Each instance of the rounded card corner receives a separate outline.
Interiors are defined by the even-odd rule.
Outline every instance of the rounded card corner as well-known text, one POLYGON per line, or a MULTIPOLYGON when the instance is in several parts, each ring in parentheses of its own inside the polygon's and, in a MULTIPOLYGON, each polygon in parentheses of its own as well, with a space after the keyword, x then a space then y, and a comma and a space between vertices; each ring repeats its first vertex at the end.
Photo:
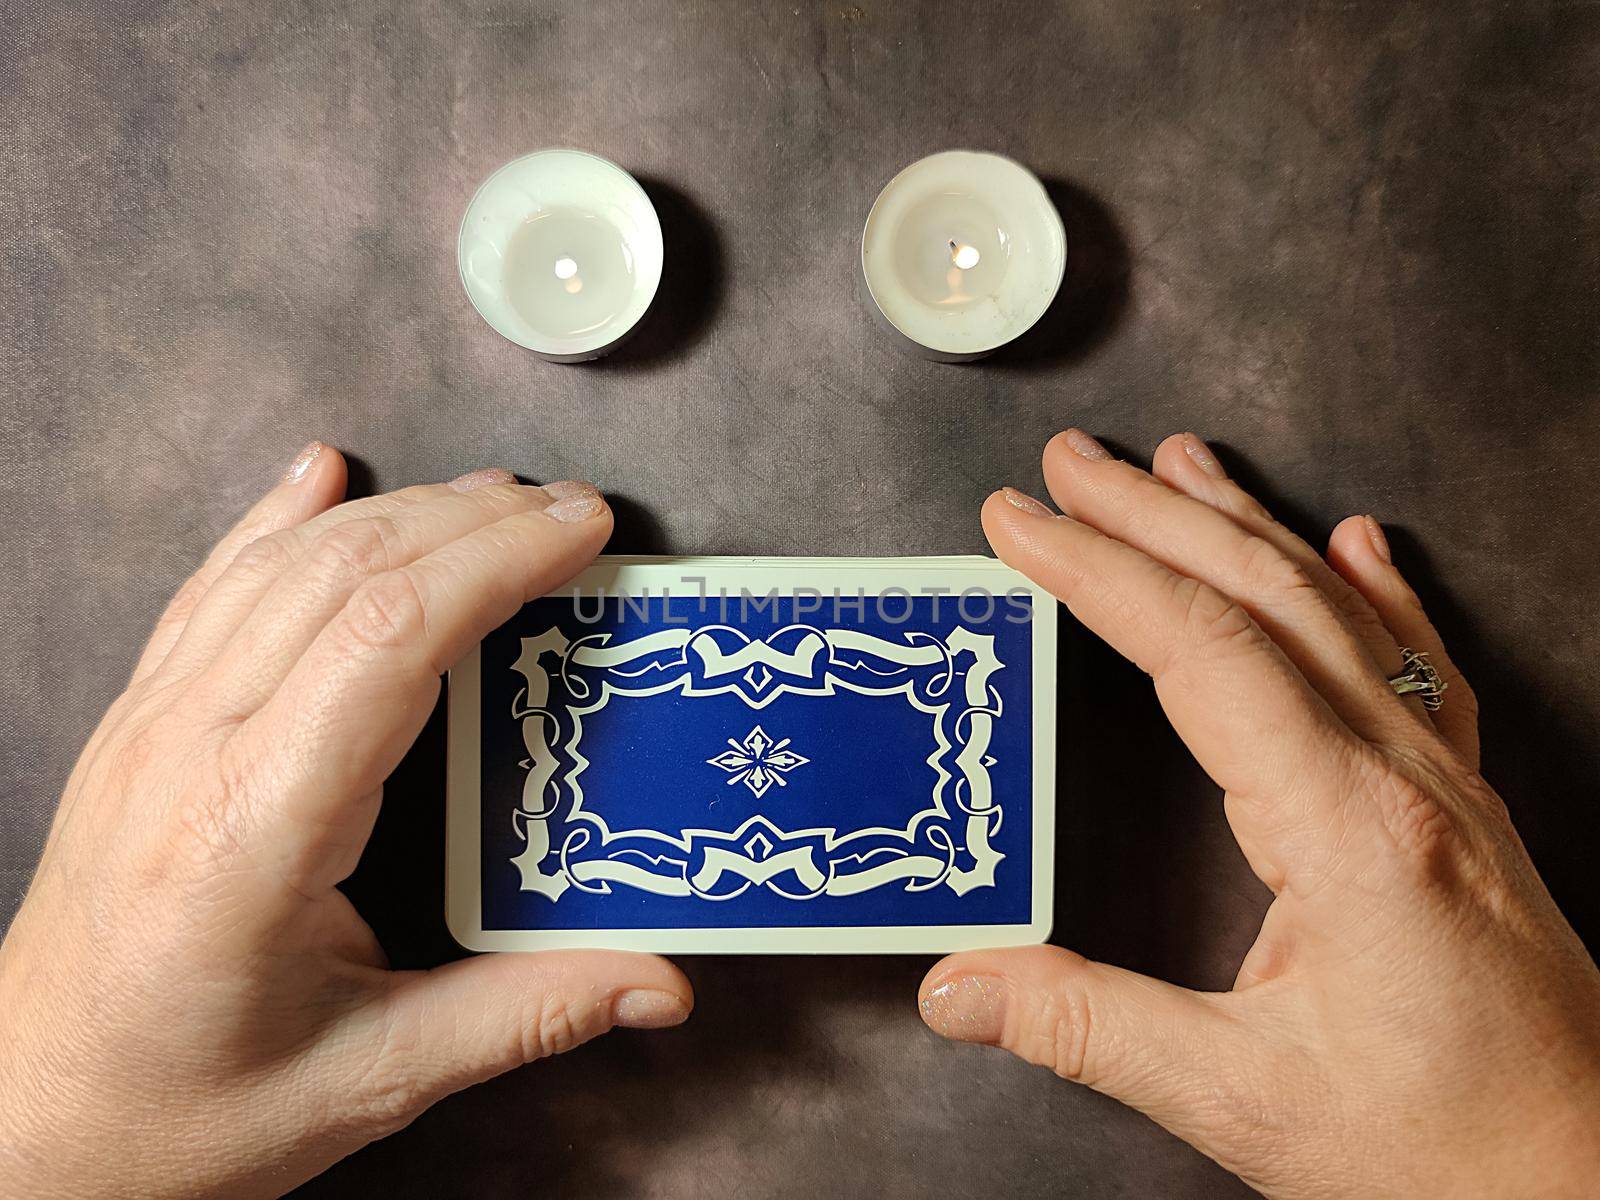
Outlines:
POLYGON ((482 930, 463 926, 460 915, 455 905, 447 900, 445 908, 445 922, 447 931, 455 942, 462 948, 471 952, 480 953, 490 949, 482 942, 482 930))

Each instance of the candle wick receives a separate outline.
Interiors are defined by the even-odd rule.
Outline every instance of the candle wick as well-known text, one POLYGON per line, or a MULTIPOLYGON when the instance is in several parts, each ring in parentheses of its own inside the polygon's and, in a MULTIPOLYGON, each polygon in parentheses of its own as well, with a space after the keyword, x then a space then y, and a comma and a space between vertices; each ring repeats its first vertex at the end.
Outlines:
POLYGON ((950 240, 949 245, 951 256, 951 260, 955 268, 965 271, 977 265, 981 257, 980 253, 977 248, 967 244, 959 244, 954 240, 950 240))

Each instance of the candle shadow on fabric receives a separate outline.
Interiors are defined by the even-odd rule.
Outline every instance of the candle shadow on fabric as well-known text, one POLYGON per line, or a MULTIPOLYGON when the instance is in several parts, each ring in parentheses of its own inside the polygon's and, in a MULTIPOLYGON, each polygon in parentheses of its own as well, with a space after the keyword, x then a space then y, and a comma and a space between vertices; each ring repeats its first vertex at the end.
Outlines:
POLYGON ((1052 177, 1041 180, 1065 227, 1068 249, 1063 283, 1049 309, 1029 331, 979 364, 987 368, 1022 372, 1044 371, 1085 357, 1103 342, 1121 321, 1130 299, 1131 257, 1125 238, 1111 210, 1099 197, 1082 186, 1052 177))
POLYGON ((593 370, 650 372, 687 354, 704 337, 719 310, 725 290, 722 239, 705 211, 692 199, 674 186, 650 177, 636 177, 655 207, 661 224, 665 249, 662 279, 650 309, 632 336, 612 354, 585 365, 593 370))

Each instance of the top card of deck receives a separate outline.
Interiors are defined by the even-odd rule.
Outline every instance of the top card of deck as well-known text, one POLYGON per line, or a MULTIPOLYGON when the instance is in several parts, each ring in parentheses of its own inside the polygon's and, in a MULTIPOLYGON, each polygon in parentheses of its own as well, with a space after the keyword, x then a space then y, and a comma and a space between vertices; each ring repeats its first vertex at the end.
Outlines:
POLYGON ((530 603, 449 675, 448 925, 459 942, 478 951, 588 946, 684 953, 923 953, 1042 941, 1049 933, 1053 877, 1056 602, 1003 565, 978 557, 906 559, 602 559, 559 594, 530 603))

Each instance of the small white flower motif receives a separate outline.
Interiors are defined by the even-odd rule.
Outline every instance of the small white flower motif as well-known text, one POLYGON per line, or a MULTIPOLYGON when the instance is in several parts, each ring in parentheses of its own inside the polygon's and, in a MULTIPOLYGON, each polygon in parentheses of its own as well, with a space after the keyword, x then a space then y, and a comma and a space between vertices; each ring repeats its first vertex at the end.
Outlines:
POLYGON ((742 783, 759 799, 774 785, 787 786, 784 774, 811 761, 788 748, 791 739, 785 738, 775 742, 758 724, 741 742, 728 738, 729 750, 705 761, 729 773, 728 784, 742 783))

